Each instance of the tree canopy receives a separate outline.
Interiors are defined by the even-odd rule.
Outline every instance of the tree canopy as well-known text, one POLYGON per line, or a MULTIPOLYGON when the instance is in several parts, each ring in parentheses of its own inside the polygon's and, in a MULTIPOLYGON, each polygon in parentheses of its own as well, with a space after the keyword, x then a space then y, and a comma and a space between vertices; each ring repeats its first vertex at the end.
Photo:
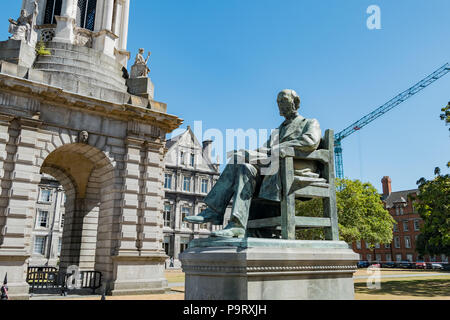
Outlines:
MULTIPOLYGON (((376 188, 369 183, 364 183, 358 180, 336 179, 337 191, 337 202, 338 218, 340 239, 349 243, 359 240, 364 240, 373 245, 376 243, 391 243, 393 236, 393 225, 395 221, 389 213, 384 207, 376 188)), ((321 199, 311 200, 312 201, 302 202, 298 201, 296 205, 297 215, 320 217, 323 213, 323 205, 321 199)), ((314 229, 297 231, 297 239, 324 239, 324 234, 322 230, 314 229)))
POLYGON ((416 244, 416 250, 422 256, 427 254, 432 255, 444 254, 450 256, 450 177, 448 174, 444 175, 440 175, 440 171, 437 167, 435 170, 436 177, 432 180, 428 180, 421 178, 417 183, 419 187, 419 192, 416 198, 416 207, 424 223, 421 229, 421 233, 418 237, 416 244))

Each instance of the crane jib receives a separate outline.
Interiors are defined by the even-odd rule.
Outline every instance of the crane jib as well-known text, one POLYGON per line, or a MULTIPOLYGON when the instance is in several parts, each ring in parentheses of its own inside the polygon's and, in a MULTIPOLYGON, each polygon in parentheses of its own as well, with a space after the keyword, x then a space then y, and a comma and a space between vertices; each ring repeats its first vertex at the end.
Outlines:
POLYGON ((448 62, 431 74, 410 88, 401 93, 383 105, 354 123, 335 135, 335 151, 336 173, 336 177, 340 178, 344 178, 344 173, 342 152, 341 141, 355 132, 359 131, 364 127, 373 121, 405 101, 430 85, 445 75, 450 72, 450 64, 448 62))

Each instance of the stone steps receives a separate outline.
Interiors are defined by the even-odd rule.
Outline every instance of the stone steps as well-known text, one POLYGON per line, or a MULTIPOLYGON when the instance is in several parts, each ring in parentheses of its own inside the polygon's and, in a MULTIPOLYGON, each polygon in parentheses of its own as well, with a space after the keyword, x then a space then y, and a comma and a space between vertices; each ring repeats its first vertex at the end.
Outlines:
POLYGON ((103 73, 107 73, 117 77, 125 80, 123 77, 123 71, 120 69, 114 68, 110 66, 106 65, 101 65, 101 67, 93 63, 80 60, 72 58, 65 57, 61 57, 54 55, 50 56, 39 56, 35 64, 48 63, 53 63, 65 65, 90 69, 97 72, 103 73))
MULTIPOLYGON (((90 62, 96 62, 96 63, 100 62, 103 64, 114 66, 121 71, 122 65, 113 58, 105 55, 103 53, 91 48, 63 43, 51 42, 45 43, 46 48, 56 52, 56 53, 63 52, 68 52, 68 57, 74 56, 74 54, 78 55, 77 59, 80 60, 90 62)), ((58 56, 62 55, 56 54, 58 56)))
POLYGON ((54 80, 56 77, 59 81, 51 81, 51 84, 69 91, 75 92, 79 92, 75 83, 81 82, 87 85, 118 91, 122 93, 127 93, 127 87, 124 85, 121 87, 107 82, 96 77, 92 77, 85 75, 79 74, 72 72, 50 69, 38 69, 44 72, 50 76, 49 80, 50 79, 54 80))
POLYGON ((97 71, 87 68, 82 67, 56 63, 50 62, 41 62, 38 60, 35 64, 34 69, 47 72, 50 71, 54 71, 67 73, 85 77, 88 79, 97 80, 99 84, 103 84, 110 88, 114 88, 121 91, 127 91, 126 80, 115 75, 110 73, 97 71))

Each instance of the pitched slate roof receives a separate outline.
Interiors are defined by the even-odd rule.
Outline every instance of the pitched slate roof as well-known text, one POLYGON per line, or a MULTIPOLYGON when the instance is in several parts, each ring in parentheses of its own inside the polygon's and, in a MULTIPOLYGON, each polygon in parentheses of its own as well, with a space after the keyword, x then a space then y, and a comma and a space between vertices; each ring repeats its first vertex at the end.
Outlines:
POLYGON ((393 192, 388 196, 386 198, 382 199, 386 204, 386 208, 392 208, 394 204, 394 203, 407 202, 408 200, 408 196, 411 194, 417 193, 420 191, 417 189, 411 189, 413 190, 409 190, 393 192))

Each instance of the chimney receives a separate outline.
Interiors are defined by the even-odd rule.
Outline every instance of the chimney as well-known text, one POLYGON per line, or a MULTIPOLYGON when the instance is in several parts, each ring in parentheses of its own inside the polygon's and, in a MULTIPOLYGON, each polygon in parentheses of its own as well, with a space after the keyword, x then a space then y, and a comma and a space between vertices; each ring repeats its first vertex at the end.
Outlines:
POLYGON ((211 156, 212 144, 213 141, 211 140, 206 140, 204 141, 203 142, 203 154, 204 158, 212 162, 211 156))
POLYGON ((390 177, 388 176, 386 176, 381 179, 383 191, 383 196, 388 196, 390 195, 392 191, 391 186, 391 181, 392 181, 390 177))

